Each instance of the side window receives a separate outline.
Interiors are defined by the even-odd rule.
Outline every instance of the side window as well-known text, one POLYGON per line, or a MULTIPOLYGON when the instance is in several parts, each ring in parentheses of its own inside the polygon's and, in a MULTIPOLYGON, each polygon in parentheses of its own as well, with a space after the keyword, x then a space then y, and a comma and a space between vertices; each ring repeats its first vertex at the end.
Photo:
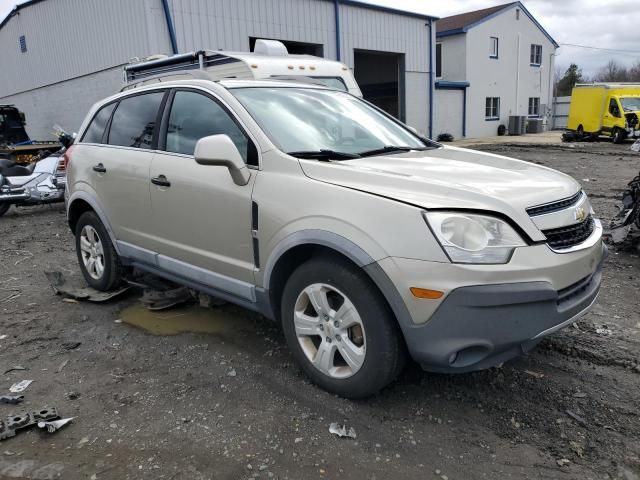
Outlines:
POLYGON ((612 98, 611 97, 609 107, 609 111, 612 115, 616 117, 620 117, 620 110, 617 102, 616 99, 612 98))
POLYGON ((112 119, 108 140, 109 145, 116 145, 146 149, 151 148, 154 130, 159 107, 165 92, 153 92, 153 93, 138 95, 124 98, 120 101, 112 119))
POLYGON ((103 135, 108 122, 117 103, 112 103, 101 108, 93 118, 89 126, 85 132, 81 141, 88 143, 102 143, 103 135))
POLYGON ((244 161, 249 164, 258 164, 249 160, 255 156, 251 154, 252 144, 246 135, 224 109, 216 102, 210 98, 199 93, 188 91, 177 91, 174 96, 168 121, 166 140, 166 151, 189 155, 193 155, 196 143, 199 139, 211 135, 224 134, 228 135, 238 149, 244 161))

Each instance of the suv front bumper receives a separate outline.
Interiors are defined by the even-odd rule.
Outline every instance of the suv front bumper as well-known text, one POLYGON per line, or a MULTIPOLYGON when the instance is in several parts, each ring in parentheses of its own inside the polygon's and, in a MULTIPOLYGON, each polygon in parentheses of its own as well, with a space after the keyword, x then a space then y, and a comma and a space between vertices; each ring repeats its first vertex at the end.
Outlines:
MULTIPOLYGON (((410 355, 426 370, 447 373, 472 371, 490 367, 529 351, 546 336, 576 321, 592 307, 598 294, 602 278, 602 266, 607 254, 606 246, 599 240, 596 245, 587 250, 564 255, 540 250, 536 260, 538 265, 526 271, 520 271, 518 277, 528 276, 532 281, 512 281, 493 283, 476 281, 484 276, 489 280, 509 279, 515 273, 507 268, 494 268, 493 274, 485 267, 476 271, 451 264, 447 265, 454 270, 453 277, 458 277, 460 268, 469 275, 466 285, 450 289, 440 303, 434 306, 431 300, 416 300, 405 295, 403 299, 412 318, 411 322, 400 322, 410 355), (547 256, 557 263, 553 266, 544 264, 547 256), (568 284, 567 272, 574 279, 568 284)), ((440 283, 446 284, 446 265, 421 262, 422 278, 429 276, 429 265, 436 272, 436 284, 432 281, 425 288, 433 288, 440 283)), ((420 287, 425 285, 404 279, 402 288, 408 290, 408 282, 420 287)), ((394 265, 406 264, 406 259, 395 259, 394 265)), ((409 277, 416 277, 416 268, 412 268, 409 277)))

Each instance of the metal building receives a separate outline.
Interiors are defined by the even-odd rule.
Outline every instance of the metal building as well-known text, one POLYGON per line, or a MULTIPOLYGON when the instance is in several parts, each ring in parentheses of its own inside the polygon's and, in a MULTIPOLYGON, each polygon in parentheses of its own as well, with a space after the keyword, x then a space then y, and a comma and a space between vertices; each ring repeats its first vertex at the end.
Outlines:
POLYGON ((158 53, 171 54, 203 49, 238 51, 250 51, 257 37, 283 41, 291 53, 307 53, 341 61, 352 69, 365 97, 425 134, 430 134, 432 113, 433 81, 430 68, 434 64, 435 18, 348 0, 31 0, 16 7, 0 25, 0 104, 12 103, 26 113, 28 131, 32 138, 49 138, 53 123, 75 132, 93 102, 120 90, 123 68, 133 57, 143 58, 158 53))

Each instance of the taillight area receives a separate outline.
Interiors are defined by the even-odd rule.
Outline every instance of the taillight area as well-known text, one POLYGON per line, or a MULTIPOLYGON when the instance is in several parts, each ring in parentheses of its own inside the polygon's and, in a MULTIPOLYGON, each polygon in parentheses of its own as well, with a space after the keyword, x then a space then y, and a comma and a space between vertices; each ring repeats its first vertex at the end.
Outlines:
POLYGON ((71 154, 74 148, 74 145, 72 145, 67 148, 62 157, 62 159, 58 166, 58 170, 65 171, 69 168, 69 166, 71 159, 71 154))

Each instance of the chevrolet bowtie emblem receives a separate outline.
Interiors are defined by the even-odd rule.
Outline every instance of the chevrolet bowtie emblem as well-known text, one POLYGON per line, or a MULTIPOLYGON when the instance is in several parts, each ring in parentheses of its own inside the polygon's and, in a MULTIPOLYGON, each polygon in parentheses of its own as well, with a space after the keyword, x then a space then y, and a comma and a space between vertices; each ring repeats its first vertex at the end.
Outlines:
POLYGON ((575 220, 579 222, 580 222, 584 221, 587 217, 587 213, 582 207, 578 207, 574 212, 575 220))

